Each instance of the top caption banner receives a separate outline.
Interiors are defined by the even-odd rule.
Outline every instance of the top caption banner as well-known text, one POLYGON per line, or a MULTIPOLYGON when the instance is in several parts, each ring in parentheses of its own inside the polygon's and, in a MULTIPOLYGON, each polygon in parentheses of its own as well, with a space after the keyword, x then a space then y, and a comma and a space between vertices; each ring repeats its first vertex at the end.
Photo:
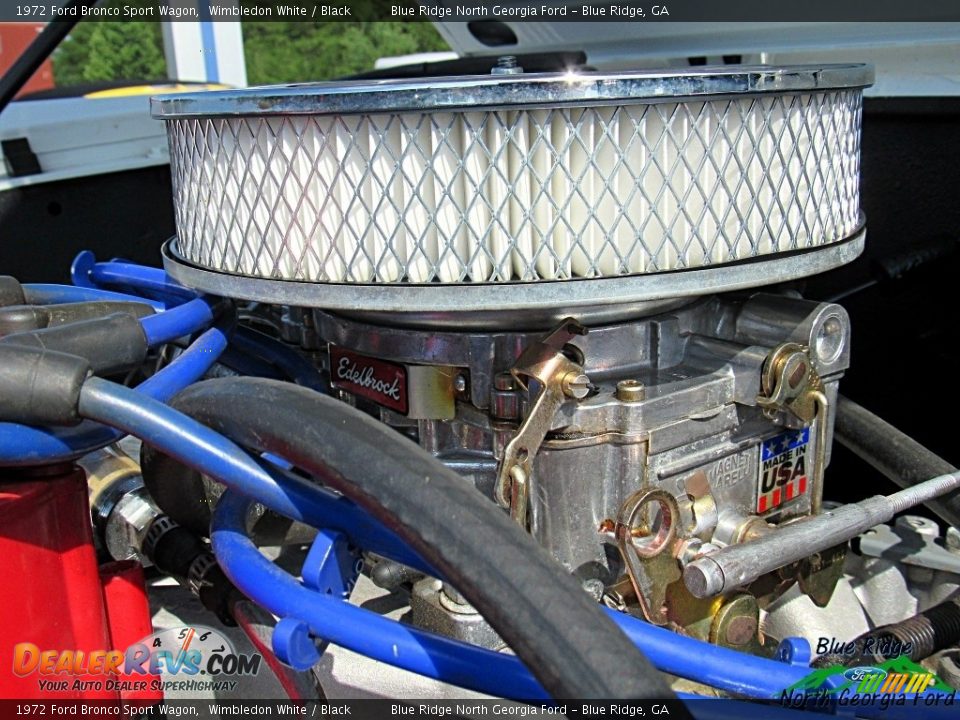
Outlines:
POLYGON ((599 2, 590 0, 541 2, 503 0, 499 2, 380 0, 117 0, 33 3, 14 0, 0 0, 0 22, 45 22, 72 19, 124 22, 134 20, 203 22, 232 21, 399 21, 516 22, 934 22, 960 22, 960 2, 956 0, 924 0, 917 2, 902 0, 807 0, 803 2, 780 2, 768 0, 682 0, 599 2))

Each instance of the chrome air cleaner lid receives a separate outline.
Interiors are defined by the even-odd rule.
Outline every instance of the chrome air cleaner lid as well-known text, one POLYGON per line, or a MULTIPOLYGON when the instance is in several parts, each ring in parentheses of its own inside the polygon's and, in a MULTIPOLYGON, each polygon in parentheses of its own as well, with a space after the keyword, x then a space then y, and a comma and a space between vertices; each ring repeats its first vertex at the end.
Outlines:
POLYGON ((296 85, 167 96, 153 100, 153 114, 168 123, 178 236, 167 250, 168 271, 191 285, 223 294, 342 310, 385 312, 449 312, 543 307, 588 308, 662 300, 779 281, 825 270, 854 258, 860 249, 859 154, 862 89, 873 80, 868 65, 706 68, 669 74, 663 72, 522 74, 296 85))
POLYGON ((334 81, 161 95, 151 99, 152 116, 162 119, 220 116, 251 116, 300 114, 315 115, 360 114, 387 112, 483 109, 568 105, 626 104, 678 98, 689 99, 705 96, 803 92, 844 89, 862 89, 874 83, 873 66, 862 64, 780 66, 721 66, 682 71, 575 72, 526 74, 499 74, 390 80, 334 81))

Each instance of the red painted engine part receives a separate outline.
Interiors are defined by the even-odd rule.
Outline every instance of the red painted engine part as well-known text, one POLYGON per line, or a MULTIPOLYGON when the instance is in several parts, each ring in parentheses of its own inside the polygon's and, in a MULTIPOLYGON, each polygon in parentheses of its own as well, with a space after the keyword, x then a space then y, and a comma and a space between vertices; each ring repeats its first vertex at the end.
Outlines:
POLYGON ((0 606, 4 616, 0 628, 0 699, 53 699, 161 701, 163 693, 150 687, 156 676, 144 675, 132 677, 111 673, 41 672, 41 663, 15 663, 16 645, 26 643, 35 646, 34 655, 48 651, 73 651, 75 661, 81 650, 89 661, 91 651, 122 651, 152 633, 150 615, 141 568, 133 563, 111 563, 98 568, 93 542, 85 472, 73 466, 37 469, 29 473, 0 470, 0 606), (124 680, 146 680, 144 690, 127 690, 124 680))

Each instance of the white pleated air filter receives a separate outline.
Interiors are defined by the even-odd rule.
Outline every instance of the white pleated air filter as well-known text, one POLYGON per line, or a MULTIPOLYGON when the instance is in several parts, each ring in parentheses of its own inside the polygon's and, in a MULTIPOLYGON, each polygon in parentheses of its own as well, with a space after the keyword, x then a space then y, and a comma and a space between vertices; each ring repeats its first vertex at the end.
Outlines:
POLYGON ((472 284, 603 278, 695 269, 822 247, 843 241, 860 230, 859 163, 862 90, 872 80, 869 66, 707 68, 673 74, 643 72, 507 75, 296 85, 154 98, 153 113, 168 123, 178 238, 171 250, 178 260, 204 270, 273 280, 353 284, 472 284))

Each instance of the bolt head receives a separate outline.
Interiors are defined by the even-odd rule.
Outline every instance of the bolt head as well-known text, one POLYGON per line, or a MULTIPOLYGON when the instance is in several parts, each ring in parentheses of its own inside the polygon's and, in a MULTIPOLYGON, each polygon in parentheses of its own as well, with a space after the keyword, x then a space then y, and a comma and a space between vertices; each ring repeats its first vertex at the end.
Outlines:
POLYGON ((496 64, 491 70, 491 74, 519 74, 523 72, 523 68, 517 65, 517 57, 508 55, 499 57, 496 64))
POLYGON ((756 618, 744 615, 731 619, 727 625, 725 637, 727 643, 731 645, 738 646, 746 645, 756 634, 758 626, 756 618))
POLYGON ((945 545, 947 550, 956 553, 960 553, 960 530, 952 526, 947 529, 945 540, 945 545))
POLYGON ((454 381, 454 388, 457 393, 462 393, 466 392, 467 388, 467 382, 465 377, 461 374, 462 375, 457 375, 454 381))
POLYGON ((623 402, 638 402, 645 399, 645 387, 643 383, 634 379, 621 380, 617 384, 616 395, 617 399, 623 402))
POLYGON ((937 538, 940 533, 937 523, 925 517, 912 515, 906 515, 898 518, 895 522, 896 526, 910 531, 924 537, 933 538, 937 538))
POLYGON ((561 384, 564 394, 575 399, 583 399, 589 394, 590 384, 589 378, 585 374, 574 372, 569 372, 564 377, 561 384))

